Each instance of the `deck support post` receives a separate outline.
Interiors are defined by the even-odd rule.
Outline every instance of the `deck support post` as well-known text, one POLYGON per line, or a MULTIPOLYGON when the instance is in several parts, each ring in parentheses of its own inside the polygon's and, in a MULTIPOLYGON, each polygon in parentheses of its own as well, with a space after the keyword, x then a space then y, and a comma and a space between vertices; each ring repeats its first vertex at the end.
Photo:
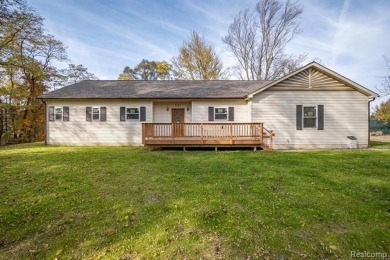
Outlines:
POLYGON ((254 150, 255 151, 257 151, 257 147, 255 145, 254 150))
POLYGON ((183 151, 186 151, 186 147, 184 145, 183 147, 183 151))
POLYGON ((219 151, 218 150, 218 147, 215 147, 215 152, 219 151))
POLYGON ((273 148, 273 139, 274 133, 272 129, 270 132, 270 142, 269 149, 272 150, 273 148))

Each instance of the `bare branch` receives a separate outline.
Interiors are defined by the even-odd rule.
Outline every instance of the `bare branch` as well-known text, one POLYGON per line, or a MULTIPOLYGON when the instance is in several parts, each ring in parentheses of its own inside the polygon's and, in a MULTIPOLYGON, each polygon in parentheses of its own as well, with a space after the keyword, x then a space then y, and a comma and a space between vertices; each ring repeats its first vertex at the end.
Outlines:
POLYGON ((274 0, 261 0, 256 6, 256 12, 252 13, 247 9, 241 10, 235 18, 228 31, 228 35, 223 38, 223 42, 227 45, 228 49, 236 56, 239 65, 244 73, 244 78, 250 80, 271 80, 282 76, 293 67, 302 63, 303 59, 307 55, 285 55, 284 50, 287 44, 297 36, 301 31, 297 22, 303 11, 302 7, 296 3, 289 0, 284 3, 274 0))

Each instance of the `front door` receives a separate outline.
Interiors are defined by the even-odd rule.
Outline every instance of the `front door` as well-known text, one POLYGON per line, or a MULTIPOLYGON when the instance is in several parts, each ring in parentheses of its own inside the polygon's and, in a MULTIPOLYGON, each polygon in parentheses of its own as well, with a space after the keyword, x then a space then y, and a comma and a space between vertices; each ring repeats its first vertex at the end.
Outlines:
POLYGON ((184 136, 184 122, 185 110, 180 108, 172 108, 172 114, 173 132, 173 136, 175 137, 179 136, 184 136))

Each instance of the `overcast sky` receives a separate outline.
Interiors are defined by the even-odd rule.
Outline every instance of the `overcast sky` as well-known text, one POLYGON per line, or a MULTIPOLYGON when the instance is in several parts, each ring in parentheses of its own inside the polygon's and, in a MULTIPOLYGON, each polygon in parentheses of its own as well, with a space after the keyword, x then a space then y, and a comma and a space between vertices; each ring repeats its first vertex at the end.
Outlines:
MULTIPOLYGON (((116 79, 126 65, 133 67, 143 59, 170 61, 173 56, 177 54, 182 42, 188 38, 190 31, 194 30, 204 35, 207 41, 214 45, 226 68, 235 64, 235 59, 226 49, 222 42, 221 38, 226 35, 229 26, 241 8, 254 8, 257 1, 253 0, 142 0, 29 0, 30 5, 44 17, 47 30, 68 47, 67 51, 72 63, 82 64, 101 79, 116 79)), ((304 10, 300 23, 303 31, 288 47, 288 52, 298 54, 304 52, 308 54, 308 61, 318 57, 325 66, 374 91, 378 88, 387 72, 383 55, 390 56, 390 0, 300 0, 304 10)))

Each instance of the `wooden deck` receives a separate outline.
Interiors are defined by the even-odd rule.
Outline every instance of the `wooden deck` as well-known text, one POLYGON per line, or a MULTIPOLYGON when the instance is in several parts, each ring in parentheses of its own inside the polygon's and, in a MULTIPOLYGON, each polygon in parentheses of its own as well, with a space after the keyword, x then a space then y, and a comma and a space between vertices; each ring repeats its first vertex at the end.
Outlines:
POLYGON ((273 133, 263 128, 263 123, 142 123, 142 141, 145 146, 166 147, 176 146, 187 147, 195 147, 210 146, 212 147, 225 146, 258 147, 272 149, 272 141, 273 133), (264 145, 264 138, 270 138, 268 146, 264 145))

